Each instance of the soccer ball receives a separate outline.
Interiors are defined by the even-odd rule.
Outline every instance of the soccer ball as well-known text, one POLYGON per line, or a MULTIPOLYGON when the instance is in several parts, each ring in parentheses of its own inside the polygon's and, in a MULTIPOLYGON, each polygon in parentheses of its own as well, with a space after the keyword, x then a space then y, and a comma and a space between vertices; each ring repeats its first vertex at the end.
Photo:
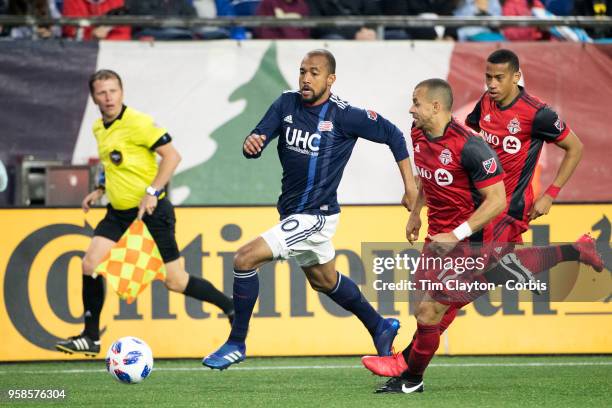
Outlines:
POLYGON ((142 381, 149 376, 153 368, 153 358, 151 349, 144 341, 135 337, 123 337, 113 343, 109 349, 105 360, 107 371, 118 381, 125 384, 134 384, 142 381))

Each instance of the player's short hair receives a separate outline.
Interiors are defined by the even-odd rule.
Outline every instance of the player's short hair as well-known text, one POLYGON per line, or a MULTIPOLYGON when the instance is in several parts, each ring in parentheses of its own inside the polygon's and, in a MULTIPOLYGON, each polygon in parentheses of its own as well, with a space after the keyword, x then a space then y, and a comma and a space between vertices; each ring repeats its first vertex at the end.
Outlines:
POLYGON ((452 89, 449 83, 442 79, 436 78, 432 78, 419 82, 415 88, 415 89, 423 87, 427 89, 427 94, 430 99, 435 99, 439 100, 448 111, 451 111, 453 104, 453 96, 452 89))
POLYGON ((316 56, 320 56, 324 57, 327 61, 328 69, 330 74, 335 74, 336 68, 336 61, 334 56, 330 51, 323 49, 317 49, 310 51, 307 53, 307 57, 316 56))
POLYGON ((510 68, 512 72, 518 72, 520 68, 519 58, 515 53, 507 49, 499 49, 490 54, 487 60, 488 63, 497 64, 501 64, 508 63, 510 68))
POLYGON ((106 69, 100 69, 90 76, 89 82, 89 86, 90 94, 93 95, 94 89, 93 85, 95 81, 99 80, 116 79, 118 82, 121 89, 123 89, 122 82, 121 78, 120 78, 119 74, 112 70, 106 69))

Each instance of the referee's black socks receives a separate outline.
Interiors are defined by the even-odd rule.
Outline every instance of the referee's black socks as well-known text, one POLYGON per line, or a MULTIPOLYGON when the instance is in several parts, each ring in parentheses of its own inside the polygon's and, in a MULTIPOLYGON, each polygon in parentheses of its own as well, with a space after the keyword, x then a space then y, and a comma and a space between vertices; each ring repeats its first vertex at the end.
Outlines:
POLYGON ((104 280, 102 276, 98 276, 95 278, 87 275, 83 275, 82 295, 82 299, 84 307, 84 313, 85 327, 84 334, 95 341, 99 340, 99 321, 101 312, 104 302, 104 280))
POLYGON ((233 304, 232 300, 212 285, 212 283, 204 279, 189 274, 189 279, 186 287, 183 293, 187 296, 203 301, 211 303, 220 308, 223 312, 227 314, 233 311, 233 304))

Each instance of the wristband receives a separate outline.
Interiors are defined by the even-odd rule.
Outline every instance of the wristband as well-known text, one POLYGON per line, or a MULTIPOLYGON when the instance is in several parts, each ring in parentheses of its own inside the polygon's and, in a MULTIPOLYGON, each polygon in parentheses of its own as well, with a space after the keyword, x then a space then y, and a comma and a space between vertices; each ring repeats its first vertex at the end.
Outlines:
POLYGON ((556 199, 561 189, 561 188, 556 186, 553 184, 551 184, 548 188, 545 193, 546 194, 550 196, 554 199, 556 199))
POLYGON ((467 221, 466 221, 453 230, 453 233, 459 241, 461 241, 468 237, 472 235, 472 230, 467 221))
POLYGON ((161 190, 157 190, 153 187, 152 186, 148 186, 145 191, 146 191, 147 194, 153 196, 157 198, 161 195, 162 191, 161 190))

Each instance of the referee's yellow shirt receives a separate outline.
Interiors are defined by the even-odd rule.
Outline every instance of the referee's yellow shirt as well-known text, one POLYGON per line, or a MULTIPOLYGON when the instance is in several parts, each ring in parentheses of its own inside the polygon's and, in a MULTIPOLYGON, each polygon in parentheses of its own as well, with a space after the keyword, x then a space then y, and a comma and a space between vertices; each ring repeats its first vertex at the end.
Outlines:
POLYGON ((99 157, 104 167, 106 180, 106 194, 112 207, 119 210, 123 210, 137 207, 145 193, 146 187, 150 185, 157 174, 158 166, 155 153, 151 148, 162 136, 166 134, 167 130, 156 125, 150 116, 125 106, 122 112, 107 128, 100 118, 93 124, 93 132, 98 144, 99 157))

